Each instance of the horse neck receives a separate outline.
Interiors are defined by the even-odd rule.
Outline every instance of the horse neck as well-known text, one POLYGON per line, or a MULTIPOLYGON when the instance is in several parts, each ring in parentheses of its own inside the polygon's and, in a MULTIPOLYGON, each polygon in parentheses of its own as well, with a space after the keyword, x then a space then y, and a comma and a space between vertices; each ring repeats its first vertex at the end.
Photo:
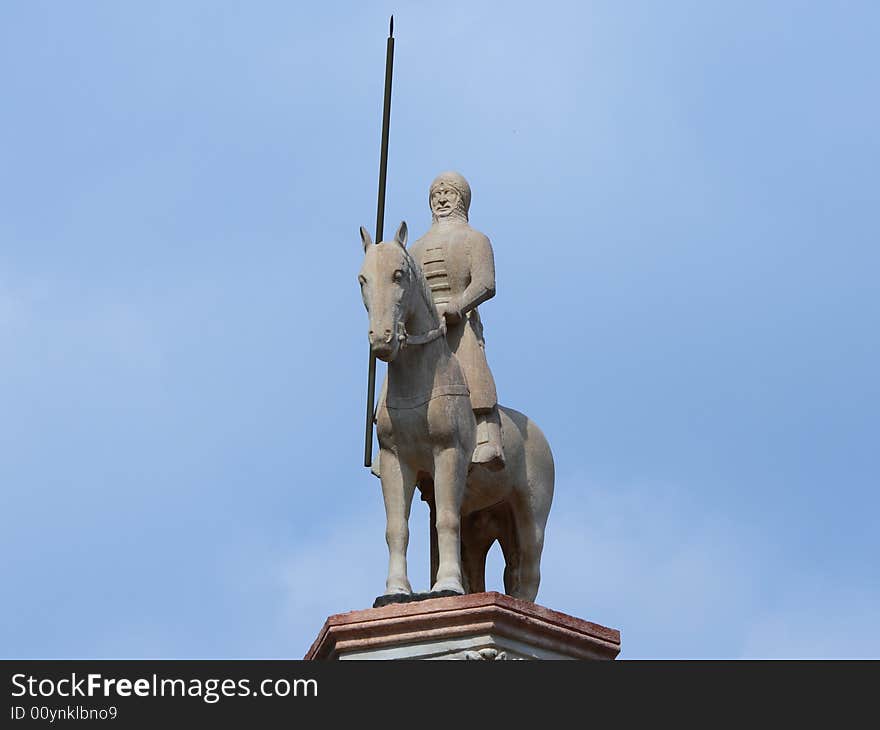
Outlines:
POLYGON ((433 304, 428 302, 428 295, 424 296, 418 291, 418 287, 423 286, 423 282, 417 281, 414 284, 417 290, 411 292, 410 296, 412 297, 415 303, 405 323, 406 332, 412 335, 421 335, 439 326, 439 318, 433 304))
MULTIPOLYGON (((388 368, 389 386, 400 396, 408 396, 417 395, 453 380, 457 380, 454 373, 450 373, 452 354, 444 334, 423 345, 411 345, 403 348, 388 368)), ((416 304, 405 324, 408 335, 420 335, 438 327, 438 318, 417 291, 413 294, 416 304)))
POLYGON ((437 375, 447 364, 452 355, 444 335, 423 345, 412 345, 404 348, 389 366, 389 378, 395 379, 398 385, 409 391, 414 391, 423 385, 430 388, 437 375))

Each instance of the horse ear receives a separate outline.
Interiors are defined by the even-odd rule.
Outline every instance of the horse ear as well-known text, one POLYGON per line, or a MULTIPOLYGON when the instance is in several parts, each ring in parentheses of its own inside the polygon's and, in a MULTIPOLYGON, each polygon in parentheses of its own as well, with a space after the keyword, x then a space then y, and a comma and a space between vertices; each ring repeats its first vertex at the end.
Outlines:
POLYGON ((368 231, 362 226, 360 228, 360 233, 363 245, 364 252, 366 252, 368 246, 373 243, 370 235, 368 231))
POLYGON ((408 231, 406 222, 402 221, 398 230, 395 236, 395 240, 401 247, 406 248, 407 239, 408 231))

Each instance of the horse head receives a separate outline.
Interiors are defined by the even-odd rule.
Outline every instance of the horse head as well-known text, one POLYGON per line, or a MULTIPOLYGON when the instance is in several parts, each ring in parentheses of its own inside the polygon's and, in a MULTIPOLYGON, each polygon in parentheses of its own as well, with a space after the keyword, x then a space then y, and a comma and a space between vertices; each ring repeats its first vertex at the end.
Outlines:
POLYGON ((407 232, 406 222, 402 222, 393 240, 372 245, 371 237, 364 227, 359 228, 365 253, 364 261, 358 276, 364 303, 369 316, 369 338, 371 350, 374 356, 386 362, 394 361, 406 339, 405 323, 410 320, 416 304, 413 295, 418 276, 416 267, 406 250, 407 232))

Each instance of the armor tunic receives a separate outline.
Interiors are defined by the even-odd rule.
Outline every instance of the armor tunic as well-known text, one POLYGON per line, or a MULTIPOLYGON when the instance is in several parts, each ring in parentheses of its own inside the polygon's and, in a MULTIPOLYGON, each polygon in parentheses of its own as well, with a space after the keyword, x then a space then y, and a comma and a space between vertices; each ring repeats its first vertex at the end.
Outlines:
POLYGON ((469 387, 472 407, 476 413, 489 411, 497 405, 496 386, 485 355, 485 342, 477 305, 495 295, 494 255, 488 238, 464 222, 451 222, 433 224, 430 230, 411 247, 410 253, 423 272, 428 282, 435 305, 461 318, 453 324, 448 321, 447 342, 460 363, 469 387))

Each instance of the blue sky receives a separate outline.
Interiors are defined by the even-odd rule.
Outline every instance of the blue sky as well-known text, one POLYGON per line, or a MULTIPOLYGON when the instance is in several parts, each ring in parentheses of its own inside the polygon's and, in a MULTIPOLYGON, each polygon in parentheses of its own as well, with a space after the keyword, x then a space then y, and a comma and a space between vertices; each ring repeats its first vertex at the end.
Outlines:
MULTIPOLYGON (((473 185, 472 224, 492 238, 499 294, 481 308, 501 401, 533 416, 550 439, 557 465, 556 495, 548 526, 539 603, 622 630, 624 657, 880 657, 879 327, 880 113, 877 3, 723 2, 422 3, 152 2, 4 3, 0 17, 0 392, 0 655, 7 657, 300 657, 328 614, 369 606, 385 585, 384 513, 378 482, 361 466, 367 323, 355 279, 362 255, 357 227, 374 225, 385 35, 393 11, 397 41, 386 231, 405 218, 414 237, 428 227, 427 185, 441 169, 458 169, 473 185)), ((418 504, 412 518, 411 573, 415 589, 427 589, 427 516, 418 504)), ((500 589, 501 558, 493 551, 488 585, 500 589)))

